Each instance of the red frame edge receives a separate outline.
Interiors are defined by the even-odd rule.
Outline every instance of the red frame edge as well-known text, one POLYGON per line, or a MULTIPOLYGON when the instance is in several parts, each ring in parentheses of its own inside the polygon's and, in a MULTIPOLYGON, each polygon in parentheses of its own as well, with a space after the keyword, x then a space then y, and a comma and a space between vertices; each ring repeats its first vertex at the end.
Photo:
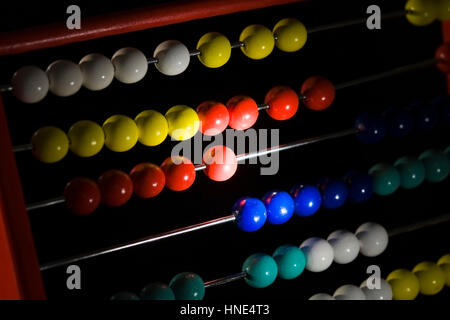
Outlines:
MULTIPOLYGON (((450 21, 444 21, 443 20, 442 25, 443 43, 447 43, 450 42, 450 21)), ((446 75, 447 79, 447 93, 450 94, 450 74, 448 74, 446 75)))

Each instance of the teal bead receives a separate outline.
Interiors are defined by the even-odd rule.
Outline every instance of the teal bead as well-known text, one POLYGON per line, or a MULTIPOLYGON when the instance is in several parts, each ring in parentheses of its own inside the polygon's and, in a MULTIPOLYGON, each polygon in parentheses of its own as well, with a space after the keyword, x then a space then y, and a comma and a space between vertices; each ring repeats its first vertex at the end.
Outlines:
POLYGON ((450 146, 448 146, 445 150, 444 152, 447 156, 450 161, 450 146))
POLYGON ((395 162, 394 166, 398 171, 400 175, 400 183, 403 188, 408 189, 412 189, 418 187, 425 179, 425 167, 421 161, 414 157, 405 156, 405 157, 400 158, 395 162))
POLYGON ((244 278, 248 285, 255 288, 263 288, 267 287, 272 284, 275 280, 277 276, 278 270, 277 264, 273 258, 269 255, 260 253, 256 253, 248 257, 243 264, 242 271, 246 272, 247 276, 244 278))
POLYGON ((142 300, 175 300, 175 296, 171 288, 167 285, 163 283, 157 282, 156 283, 152 283, 143 288, 140 295, 142 300))
POLYGON ((277 248, 274 252, 273 257, 277 264, 278 272, 278 276, 283 279, 289 280, 293 279, 297 277, 302 273, 305 268, 306 264, 306 258, 304 253, 301 249, 296 246, 290 245, 284 245, 277 248))
POLYGON ((127 301, 134 300, 141 300, 138 298, 140 297, 135 294, 131 292, 123 291, 124 292, 119 292, 113 295, 110 299, 111 300, 129 300, 127 301))
POLYGON ((186 272, 177 274, 170 282, 168 286, 172 289, 175 296, 176 300, 202 300, 205 294, 205 288, 204 283, 200 276, 194 273, 186 272))
POLYGON ((384 163, 380 163, 375 165, 369 170, 369 174, 373 177, 373 189, 374 193, 382 196, 389 195, 395 192, 399 188, 400 184, 400 175, 396 168, 388 164, 384 163))
POLYGON ((444 180, 448 176, 450 169, 450 161, 448 157, 443 153, 433 149, 431 149, 424 152, 419 156, 419 160, 421 160, 424 165, 426 173, 426 180, 433 183, 440 182, 444 180))

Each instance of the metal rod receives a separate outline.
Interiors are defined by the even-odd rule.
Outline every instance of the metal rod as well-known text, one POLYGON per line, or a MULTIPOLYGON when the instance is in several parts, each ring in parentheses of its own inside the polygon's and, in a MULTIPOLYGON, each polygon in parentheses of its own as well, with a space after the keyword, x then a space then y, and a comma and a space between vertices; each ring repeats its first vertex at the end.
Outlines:
POLYGON ((32 203, 26 206, 26 210, 28 211, 32 211, 33 210, 47 207, 66 202, 65 197, 61 196, 62 197, 59 197, 47 200, 34 203, 32 203))
POLYGON ((30 151, 32 150, 32 145, 30 144, 24 144, 22 145, 18 145, 13 147, 13 152, 17 152, 30 151))
POLYGON ((13 89, 12 85, 6 84, 8 85, 1 85, 0 88, 0 92, 3 92, 12 91, 13 89))
POLYGON ((204 284, 205 288, 209 288, 225 284, 242 279, 246 277, 247 276, 247 272, 243 271, 242 272, 230 275, 220 278, 206 282, 204 282, 204 284))
POLYGON ((428 227, 429 227, 450 221, 450 213, 448 214, 447 214, 432 218, 427 220, 414 223, 410 225, 400 227, 389 230, 388 233, 389 237, 393 237, 399 235, 400 235, 418 230, 428 227))

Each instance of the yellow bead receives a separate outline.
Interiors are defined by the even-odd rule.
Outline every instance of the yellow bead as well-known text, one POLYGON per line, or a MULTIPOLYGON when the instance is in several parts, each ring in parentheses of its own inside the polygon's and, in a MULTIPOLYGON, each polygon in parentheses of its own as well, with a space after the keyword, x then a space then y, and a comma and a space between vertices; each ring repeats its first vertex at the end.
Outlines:
POLYGON ((196 48, 200 51, 200 55, 198 57, 202 64, 210 68, 217 68, 222 66, 227 63, 230 58, 231 54, 231 45, 229 40, 223 35, 219 33, 215 32, 211 32, 202 36, 199 41, 196 48))
POLYGON ((440 21, 445 21, 450 20, 450 0, 438 0, 438 8, 437 12, 438 18, 440 21))
POLYGON ((412 24, 418 26, 423 26, 431 24, 437 17, 437 4, 435 0, 410 0, 406 3, 405 10, 412 12, 406 15, 408 21, 412 24))
POLYGON ((197 132, 199 128, 199 119, 197 113, 191 108, 187 106, 183 105, 176 105, 168 110, 165 116, 167 120, 168 124, 168 133, 172 138, 172 139, 180 141, 189 139, 194 136, 197 132))
POLYGON ((76 122, 68 131, 68 135, 70 142, 70 150, 75 154, 81 157, 90 157, 98 153, 103 148, 105 137, 103 129, 96 123, 92 121, 86 120, 76 122))
POLYGON ((446 286, 449 286, 450 288, 450 254, 446 254, 439 259, 437 264, 441 269, 444 273, 446 281, 446 286))
POLYGON ((435 263, 431 262, 421 262, 414 267, 413 272, 417 277, 419 281, 420 287, 420 293, 427 295, 432 295, 436 294, 441 291, 444 286, 445 282, 445 277, 444 273, 435 263))
POLYGON ((273 30, 273 36, 277 39, 275 43, 278 48, 283 51, 288 52, 293 52, 297 51, 302 48, 305 44, 307 40, 307 31, 305 27, 301 22, 296 19, 291 18, 287 18, 279 21, 275 26, 273 30))
POLYGON ((160 113, 156 111, 152 110, 146 110, 136 115, 135 121, 139 131, 139 142, 147 146, 155 146, 160 144, 166 139, 168 132, 168 124, 166 118, 160 113))
POLYGON ((413 273, 408 270, 404 269, 397 269, 389 274, 386 279, 392 289, 393 295, 393 300, 412 300, 416 298, 419 292, 420 287, 418 278, 413 273))
POLYGON ((139 132, 135 122, 130 118, 126 116, 122 115, 115 115, 108 118, 103 124, 103 128, 105 135, 105 145, 111 150, 117 152, 122 152, 126 151, 130 149, 137 143, 139 132))
POLYGON ((240 48, 244 54, 250 58, 257 60, 262 59, 268 56, 273 50, 275 41, 272 32, 267 28, 261 25, 250 25, 244 29, 240 35, 239 41, 243 42, 244 46, 240 48))
POLYGON ((38 130, 33 134, 31 142, 32 146, 32 152, 35 157, 39 160, 45 163, 54 163, 59 161, 65 157, 69 149, 69 140, 65 132, 60 129, 55 127, 47 126, 48 127, 43 127, 38 130))

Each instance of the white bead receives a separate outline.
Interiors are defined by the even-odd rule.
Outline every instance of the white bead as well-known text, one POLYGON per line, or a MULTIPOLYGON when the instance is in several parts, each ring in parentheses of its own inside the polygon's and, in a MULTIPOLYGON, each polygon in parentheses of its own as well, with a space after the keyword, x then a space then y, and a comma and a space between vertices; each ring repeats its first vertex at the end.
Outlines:
POLYGON ((346 264, 352 262, 358 255, 360 248, 359 240, 354 234, 348 231, 344 230, 337 230, 329 235, 327 239, 330 244, 333 248, 334 254, 334 262, 341 264, 346 264))
POLYGON ((313 237, 304 241, 299 247, 304 251, 306 258, 306 269, 312 272, 320 272, 325 270, 332 264, 334 256, 333 248, 331 246, 326 240, 317 237, 313 237))
POLYGON ((148 68, 148 63, 146 58, 144 54, 139 50, 135 48, 126 47, 118 50, 113 56, 111 60, 114 66, 115 70, 115 78, 121 82, 129 84, 138 82, 146 75, 148 68))
POLYGON ((35 103, 40 101, 47 95, 49 87, 49 81, 47 75, 44 71, 37 67, 33 66, 24 66, 15 72, 13 76, 11 81, 13 89, 13 94, 21 101, 27 103, 35 103))
POLYGON ((81 87, 83 82, 83 78, 82 73, 79 66, 71 61, 65 60, 57 60, 48 66, 46 71, 49 81, 49 88, 52 93, 58 96, 65 97, 75 94, 81 87))
POLYGON ((319 293, 317 294, 316 294, 310 297, 309 300, 336 300, 331 295, 323 293, 319 293))
POLYGON ((185 45, 178 41, 174 40, 165 41, 158 45, 154 52, 154 56, 158 61, 155 65, 158 70, 163 74, 171 76, 180 74, 186 70, 190 62, 190 56, 189 51, 185 45))
POLYGON ((364 292, 358 287, 357 286, 348 284, 349 285, 344 285, 338 288, 335 292, 333 296, 336 300, 366 300, 366 298, 364 292))
POLYGON ((112 81, 114 77, 114 67, 110 60, 103 55, 94 53, 95 54, 89 54, 82 58, 79 64, 83 77, 83 86, 90 90, 96 91, 101 90, 109 86, 112 81))
POLYGON ((393 297, 391 286, 384 279, 380 279, 380 287, 378 290, 377 288, 369 289, 367 286, 367 280, 366 280, 361 284, 361 288, 365 295, 367 300, 392 300, 392 295, 393 297))
POLYGON ((379 224, 371 222, 369 222, 360 226, 355 232, 356 236, 359 240, 360 244, 360 252, 365 256, 370 257, 374 257, 380 255, 386 248, 388 244, 388 236, 387 232, 385 228, 379 224))

